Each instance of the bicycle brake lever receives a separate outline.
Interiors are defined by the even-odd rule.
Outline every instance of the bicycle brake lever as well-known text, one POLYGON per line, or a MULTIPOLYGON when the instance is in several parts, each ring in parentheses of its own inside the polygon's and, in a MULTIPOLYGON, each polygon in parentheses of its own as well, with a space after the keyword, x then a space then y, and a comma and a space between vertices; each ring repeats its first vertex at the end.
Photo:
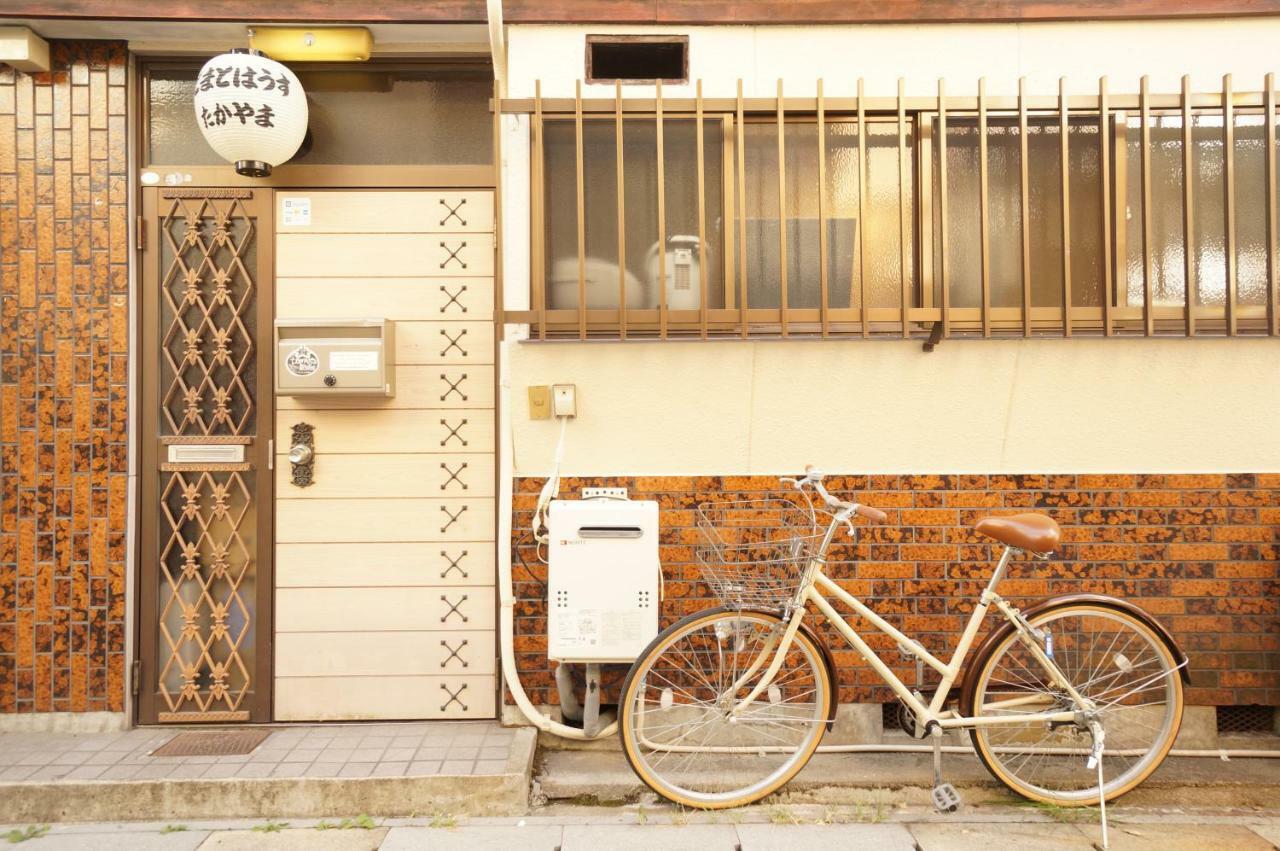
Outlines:
POLYGON ((780 482, 793 485, 798 488, 800 487, 800 480, 794 478, 784 477, 780 477, 780 482))

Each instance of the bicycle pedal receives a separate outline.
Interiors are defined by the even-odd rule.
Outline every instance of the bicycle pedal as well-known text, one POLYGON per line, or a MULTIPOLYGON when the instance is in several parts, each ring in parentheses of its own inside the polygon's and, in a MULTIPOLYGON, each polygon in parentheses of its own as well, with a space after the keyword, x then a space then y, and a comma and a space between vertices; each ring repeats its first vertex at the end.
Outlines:
POLYGON ((954 813, 962 807, 962 800, 958 792, 951 783, 943 783, 932 788, 932 798, 935 809, 942 813, 954 813))

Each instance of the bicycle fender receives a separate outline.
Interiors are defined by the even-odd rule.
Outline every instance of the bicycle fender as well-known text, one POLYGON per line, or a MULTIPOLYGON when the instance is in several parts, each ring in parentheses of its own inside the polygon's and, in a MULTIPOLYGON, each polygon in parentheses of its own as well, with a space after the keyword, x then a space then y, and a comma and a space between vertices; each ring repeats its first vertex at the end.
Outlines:
MULTIPOLYGON (((1098 594, 1081 593, 1056 597, 1041 601, 1023 610, 1023 615, 1029 619, 1052 609, 1065 605, 1090 604, 1125 612, 1140 620, 1156 634, 1169 650, 1179 668, 1181 678, 1184 684, 1189 684, 1190 679, 1186 656, 1167 629, 1149 613, 1137 605, 1122 599, 1098 594)), ((972 716, 975 693, 977 685, 977 676, 968 676, 969 671, 977 671, 983 662, 1006 637, 1014 631, 1013 625, 1005 620, 985 638, 975 651, 960 688, 959 709, 963 716, 972 716)))

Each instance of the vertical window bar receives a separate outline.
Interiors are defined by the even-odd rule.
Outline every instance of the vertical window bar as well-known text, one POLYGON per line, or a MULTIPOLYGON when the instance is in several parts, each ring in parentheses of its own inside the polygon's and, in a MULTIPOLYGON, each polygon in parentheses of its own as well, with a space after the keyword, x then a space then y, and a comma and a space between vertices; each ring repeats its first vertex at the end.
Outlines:
POLYGON ((941 77, 938 81, 938 140, 940 203, 941 299, 943 338, 950 337, 950 319, 949 242, 947 148, 947 117, 945 97, 945 82, 941 77))
POLYGON ((860 293, 860 321, 862 336, 868 338, 870 329, 869 310, 865 270, 866 210, 866 197, 868 172, 865 141, 866 129, 864 102, 864 84, 861 78, 857 81, 857 122, 858 144, 858 208, 857 239, 858 259, 857 263, 860 293))
POLYGON ((908 273, 908 263, 912 248, 908 241, 908 230, 909 218, 906 191, 907 176, 906 141, 905 81, 901 76, 898 80, 897 98, 898 116, 898 149, 899 187, 898 196, 900 212, 899 230, 900 234, 901 329, 903 338, 910 337, 910 327, 908 323, 908 312, 912 303, 908 273))
POLYGON ((743 81, 738 78, 736 106, 737 201, 740 213, 738 218, 739 232, 740 315, 740 333, 743 338, 749 337, 748 294, 748 285, 746 235, 745 142, 744 120, 743 81))
POLYGON ((825 139, 825 113, 823 81, 820 77, 817 82, 817 122, 818 192, 817 196, 819 229, 820 291, 820 300, 821 333, 824 338, 829 336, 828 301, 828 250, 826 226, 825 194, 826 178, 825 139))
POLYGON ((1183 225, 1185 288, 1184 293, 1184 321, 1186 337, 1195 336, 1195 307, 1198 300, 1198 286, 1194 226, 1194 182, 1195 178, 1192 98, 1190 75, 1183 75, 1182 80, 1183 170, 1183 204, 1184 208, 1183 225))
POLYGON ((617 206, 618 242, 617 253, 619 272, 619 297, 618 314, 620 339, 626 340, 627 334, 626 283, 625 208, 624 149, 624 131, 621 81, 615 82, 615 111, 617 206))
POLYGON ((1069 111, 1066 78, 1060 76, 1059 85, 1060 164, 1063 267, 1063 335, 1068 338, 1072 336, 1072 269, 1070 219, 1069 122, 1069 111))
POLYGON ((1143 303, 1144 335, 1152 336, 1154 328, 1153 292, 1152 229, 1153 213, 1151 199, 1151 151, 1148 76, 1144 75, 1140 80, 1141 170, 1141 206, 1143 218, 1142 239, 1143 265, 1143 303))
POLYGON ((1026 77, 1020 77, 1018 84, 1018 114, 1020 145, 1019 160, 1020 170, 1021 252, 1023 334, 1026 338, 1031 335, 1031 273, 1029 213, 1030 209, 1029 186, 1029 160, 1028 119, 1026 99, 1026 77))
POLYGON ((1108 106, 1108 94, 1107 79, 1104 75, 1099 81, 1099 133, 1102 221, 1103 277, 1104 288, 1102 303, 1103 329, 1105 336, 1112 336, 1111 309, 1113 297, 1113 274, 1112 265, 1113 239, 1111 223, 1111 209, 1110 116, 1108 106))
POLYGON ((698 79, 696 87, 696 103, 695 107, 696 129, 698 238, 699 242, 700 324, 700 337, 705 340, 708 335, 708 308, 707 275, 705 244, 705 175, 702 80, 698 79))
POLYGON ((788 336, 788 305, 786 209, 785 186, 785 111, 783 99, 783 82, 780 77, 777 82, 776 107, 778 171, 779 254, 780 288, 780 304, 781 334, 784 338, 788 336))
POLYGON ((981 321, 983 337, 990 337, 990 262, 989 239, 989 200, 986 90, 985 78, 980 78, 978 85, 978 106, 979 128, 978 132, 979 154, 979 188, 980 214, 979 218, 981 267, 981 321))
POLYGON ((1226 237, 1227 282, 1224 304, 1227 336, 1234 336, 1237 330, 1236 319, 1237 270, 1235 212, 1234 165, 1234 111, 1231 74, 1223 76, 1222 108, 1224 135, 1224 175, 1225 197, 1224 213, 1226 237))
POLYGON ((1266 153, 1265 157, 1267 210, 1266 224, 1267 232, 1267 334, 1272 335, 1280 334, 1280 310, 1277 306, 1277 296, 1280 291, 1277 280, 1277 225, 1276 218, 1277 196, 1276 139, 1274 73, 1268 73, 1265 78, 1265 89, 1264 98, 1266 153))
POLYGON ((579 338, 585 340, 587 336, 585 270, 585 208, 583 114, 582 110, 581 81, 577 80, 575 87, 575 148, 577 237, 578 259, 578 316, 579 338))
POLYGON ((534 196, 537 200, 537 208, 531 218, 534 232, 532 241, 535 273, 532 281, 535 293, 536 308, 538 312, 538 335, 540 340, 546 340, 547 328, 545 257, 545 227, 546 205, 544 179, 544 155, 541 86, 540 80, 535 80, 535 108, 533 128, 534 196))
MULTIPOLYGON (((666 240, 664 136, 662 80, 658 79, 656 83, 656 119, 657 195, 658 259, 659 316, 659 339, 666 339, 668 334, 668 314, 666 276, 666 240)), ((699 150, 699 166, 701 169, 701 150, 699 150)), ((699 121, 699 133, 702 128, 699 121)))
POLYGON ((501 81, 495 78, 493 92, 493 141, 494 183, 495 236, 496 248, 495 252, 494 301, 495 315, 498 319, 496 332, 499 343, 505 339, 505 299, 503 291, 503 253, 502 238, 503 234, 502 213, 502 135, 501 81))

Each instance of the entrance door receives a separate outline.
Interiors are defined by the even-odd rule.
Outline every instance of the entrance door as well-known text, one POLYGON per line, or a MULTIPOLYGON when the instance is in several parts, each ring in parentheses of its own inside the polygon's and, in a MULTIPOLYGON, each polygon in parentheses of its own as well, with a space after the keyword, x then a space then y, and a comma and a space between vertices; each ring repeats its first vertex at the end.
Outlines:
POLYGON ((258 341, 272 338, 272 193, 269 189, 145 189, 144 194, 143 310, 141 336, 142 401, 140 669, 137 678, 140 723, 270 721, 272 481, 268 440, 272 434, 271 350, 258 341))

